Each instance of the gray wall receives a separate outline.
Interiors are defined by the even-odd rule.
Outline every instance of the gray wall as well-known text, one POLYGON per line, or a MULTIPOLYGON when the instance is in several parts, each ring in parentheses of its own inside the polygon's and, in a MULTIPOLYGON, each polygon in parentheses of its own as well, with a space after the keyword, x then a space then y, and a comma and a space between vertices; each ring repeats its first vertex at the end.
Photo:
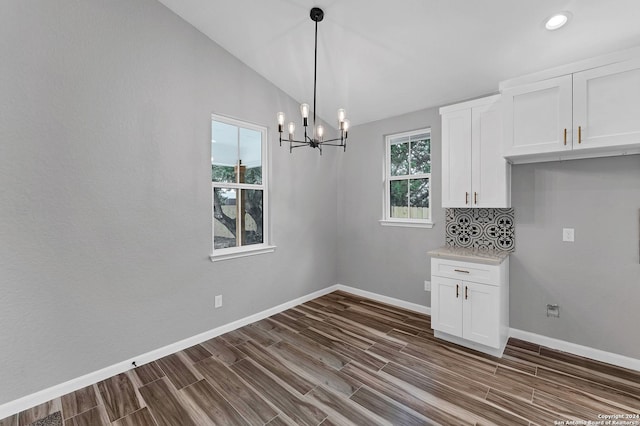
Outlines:
MULTIPOLYGON (((640 270, 639 257, 640 155, 629 156, 512 166, 512 193, 516 227, 516 250, 510 260, 510 313, 511 327, 640 359, 637 326, 640 322, 640 270), (575 227, 576 241, 572 244, 561 241, 563 227, 575 227), (546 303, 559 303, 560 319, 546 318, 546 303)), ((434 108, 354 127, 347 154, 339 158, 338 215, 338 283, 429 306, 430 293, 423 291, 423 282, 430 274, 428 250, 444 245, 444 211, 441 206, 441 137, 439 111, 434 108), (433 218, 437 225, 432 229, 382 227, 378 222, 382 214, 384 135, 425 127, 432 127, 433 218)))
POLYGON ((437 107, 354 127, 350 134, 350 142, 346 153, 338 158, 339 167, 338 208, 338 281, 342 284, 426 306, 430 305, 430 293, 424 291, 424 281, 430 279, 430 261, 426 252, 445 244, 445 212, 441 207, 441 173, 440 169, 441 155, 441 128, 440 117, 437 107), (381 226, 379 221, 382 217, 384 184, 383 178, 384 140, 385 135, 423 128, 431 127, 432 151, 432 215, 435 225, 432 229, 392 227, 381 226))
POLYGON ((211 263, 210 113, 215 112, 272 127, 279 109, 295 117, 299 105, 155 0, 72 1, 4 1, 0 15, 0 272, 0 404, 52 386, 337 283, 334 252, 336 245, 336 154, 300 149, 292 155, 277 146, 277 133, 270 129, 272 153, 271 208, 273 242, 279 247, 275 253, 215 263, 211 263), (224 307, 214 311, 213 302, 216 294, 224 295, 224 307))
POLYGON ((516 252, 510 259, 510 317, 511 327, 640 359, 640 306, 639 223, 640 201, 640 155, 524 165, 515 165, 512 170, 512 200, 515 211, 516 233, 516 252), (546 318, 546 303, 560 304, 560 318, 546 318), (575 228, 575 243, 562 242, 562 228, 575 228))

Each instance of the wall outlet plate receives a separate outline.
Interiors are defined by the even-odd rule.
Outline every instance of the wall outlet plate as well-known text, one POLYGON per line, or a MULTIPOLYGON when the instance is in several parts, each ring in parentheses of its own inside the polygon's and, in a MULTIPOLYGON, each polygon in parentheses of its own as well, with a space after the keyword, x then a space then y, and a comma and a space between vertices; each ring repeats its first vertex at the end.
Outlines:
POLYGON ((424 287, 425 291, 431 291, 431 281, 429 281, 425 280, 424 283, 424 287))
POLYGON ((222 295, 219 295, 215 296, 215 308, 218 308, 222 306, 222 295))
POLYGON ((559 305, 557 304, 547 304, 547 317, 552 317, 559 318, 559 305))

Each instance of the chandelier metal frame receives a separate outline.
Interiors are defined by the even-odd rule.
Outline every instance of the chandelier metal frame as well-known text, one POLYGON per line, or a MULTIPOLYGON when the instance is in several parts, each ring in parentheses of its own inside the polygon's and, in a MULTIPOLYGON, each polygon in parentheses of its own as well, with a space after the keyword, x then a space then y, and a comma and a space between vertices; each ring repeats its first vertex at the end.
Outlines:
POLYGON ((338 128, 340 133, 340 137, 328 139, 324 139, 324 127, 320 124, 316 125, 316 104, 317 82, 318 22, 322 21, 324 17, 324 13, 322 9, 314 7, 310 10, 310 19, 315 22, 314 64, 313 113, 313 135, 309 136, 307 130, 308 125, 309 105, 304 102, 301 106, 301 114, 303 119, 304 135, 304 140, 296 140, 294 136, 295 129, 295 125, 292 121, 288 125, 288 138, 283 139, 284 126, 285 116, 283 112, 279 112, 277 116, 280 147, 283 141, 289 141, 290 154, 294 148, 306 146, 313 148, 318 148, 322 155, 322 146, 331 146, 342 147, 346 153, 349 122, 346 118, 346 112, 342 108, 338 110, 338 128))

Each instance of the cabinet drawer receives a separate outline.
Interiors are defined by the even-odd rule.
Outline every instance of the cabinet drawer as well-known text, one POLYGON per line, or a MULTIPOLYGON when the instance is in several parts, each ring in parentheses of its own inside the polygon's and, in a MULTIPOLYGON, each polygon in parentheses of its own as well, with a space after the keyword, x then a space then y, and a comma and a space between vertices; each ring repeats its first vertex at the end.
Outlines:
POLYGON ((500 265, 490 265, 450 260, 439 258, 431 258, 431 275, 457 279, 498 286, 500 282, 500 265))

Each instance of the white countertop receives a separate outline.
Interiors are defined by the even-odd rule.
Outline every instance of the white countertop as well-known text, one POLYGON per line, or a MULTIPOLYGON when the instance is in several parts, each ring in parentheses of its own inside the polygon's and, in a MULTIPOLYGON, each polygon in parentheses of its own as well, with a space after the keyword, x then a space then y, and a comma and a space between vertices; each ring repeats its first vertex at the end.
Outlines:
POLYGON ((427 252, 429 256, 453 260, 465 261, 493 265, 500 265, 510 254, 510 252, 492 250, 484 249, 464 248, 448 246, 444 246, 434 250, 427 252))

